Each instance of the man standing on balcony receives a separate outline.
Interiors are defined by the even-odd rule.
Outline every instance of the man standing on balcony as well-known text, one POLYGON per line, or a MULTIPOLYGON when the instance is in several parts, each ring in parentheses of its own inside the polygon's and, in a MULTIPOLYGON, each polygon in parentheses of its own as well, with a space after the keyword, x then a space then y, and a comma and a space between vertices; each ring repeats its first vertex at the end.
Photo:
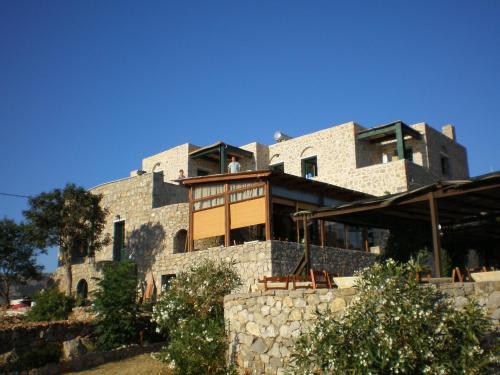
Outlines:
POLYGON ((228 166, 228 173, 239 173, 241 168, 240 163, 237 161, 235 156, 232 156, 231 161, 228 166))

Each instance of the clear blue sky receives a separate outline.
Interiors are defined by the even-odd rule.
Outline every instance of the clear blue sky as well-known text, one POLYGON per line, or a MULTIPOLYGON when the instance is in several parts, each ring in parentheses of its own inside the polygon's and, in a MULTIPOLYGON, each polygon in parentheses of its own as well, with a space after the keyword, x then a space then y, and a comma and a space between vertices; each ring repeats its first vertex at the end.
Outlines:
MULTIPOLYGON (((272 144, 273 130, 279 129, 291 135, 298 135, 353 120, 365 126, 373 126, 398 119, 411 123, 424 121, 437 128, 447 123, 456 124, 459 141, 468 148, 471 176, 500 169, 499 141, 500 99, 500 1, 234 1, 160 1, 156 2, 96 1, 5 1, 0 6, 0 192, 31 195, 73 182, 88 187, 128 175, 129 171, 138 168, 142 158, 181 143, 188 142, 204 145, 220 140, 239 145, 255 141, 272 144)), ((20 220, 26 203, 23 199, 0 196, 0 215, 20 220)), ((50 272, 54 269, 56 260, 53 250, 49 257, 39 258, 50 272)))

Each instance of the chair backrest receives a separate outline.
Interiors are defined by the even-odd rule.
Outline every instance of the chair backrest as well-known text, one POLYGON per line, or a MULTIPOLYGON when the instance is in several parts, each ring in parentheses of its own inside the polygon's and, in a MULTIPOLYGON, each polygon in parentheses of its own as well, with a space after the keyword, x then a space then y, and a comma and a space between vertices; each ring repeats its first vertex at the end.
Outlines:
POLYGON ((289 284, 289 277, 287 276, 283 277, 279 276, 264 276, 263 283, 264 281, 264 288, 267 292, 267 290, 282 289, 288 290, 289 284), (272 283, 282 283, 286 284, 281 286, 277 285, 269 285, 270 281, 272 283))
POLYGON ((321 286, 326 287, 330 289, 332 288, 331 280, 329 275, 327 271, 323 270, 320 271, 311 269, 310 272, 312 284, 314 289, 316 289, 321 286))

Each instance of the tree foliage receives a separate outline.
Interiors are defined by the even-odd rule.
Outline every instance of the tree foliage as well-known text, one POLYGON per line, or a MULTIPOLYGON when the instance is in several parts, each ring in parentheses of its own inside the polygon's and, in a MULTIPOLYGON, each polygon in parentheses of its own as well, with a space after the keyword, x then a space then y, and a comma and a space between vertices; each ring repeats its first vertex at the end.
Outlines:
POLYGON ((158 324, 158 330, 168 335, 170 340, 168 346, 157 356, 162 360, 169 363, 175 374, 221 374, 226 373, 227 369, 226 359, 227 341, 225 334, 223 300, 224 296, 240 285, 240 278, 230 263, 216 263, 212 261, 204 261, 198 265, 191 267, 188 271, 180 273, 167 289, 163 290, 160 298, 153 310, 153 320, 158 324))
POLYGON ((412 261, 404 265, 390 260, 363 270, 360 275, 358 299, 349 306, 340 317, 329 312, 319 315, 318 321, 311 331, 298 340, 293 357, 296 374, 324 374, 328 373, 351 374, 478 374, 489 373, 489 368, 499 357, 492 352, 499 346, 487 346, 483 340, 490 324, 482 310, 473 301, 459 311, 454 308, 449 300, 432 286, 422 287, 416 281, 417 265, 412 261))
POLYGON ((98 335, 97 345, 104 350, 109 350, 124 344, 127 344, 135 341, 137 336, 137 317, 139 309, 137 301, 137 286, 138 282, 136 266, 133 262, 127 261, 126 262, 112 263, 106 264, 103 269, 103 277, 98 283, 98 289, 95 295, 94 308, 98 314, 98 318, 96 324, 96 331, 98 335))
POLYGON ((61 292, 57 286, 53 286, 45 290, 39 292, 35 295, 34 300, 35 304, 27 314, 27 319, 31 321, 43 321, 66 320, 74 305, 74 301, 71 297, 65 296, 65 294, 61 292))
POLYGON ((41 276, 42 266, 36 264, 36 250, 30 238, 30 231, 28 226, 24 224, 19 224, 12 220, 6 218, 0 221, 0 296, 3 297, 7 304, 10 302, 10 297, 13 285, 25 285, 31 279, 39 279, 41 276))
POLYGON ((59 246, 60 259, 66 270, 66 294, 70 296, 72 283, 71 274, 71 262, 74 257, 92 256, 105 245, 109 243, 109 236, 100 236, 104 228, 107 211, 101 208, 100 203, 102 196, 93 194, 73 184, 69 184, 63 189, 55 189, 49 192, 45 192, 29 199, 29 209, 24 212, 25 217, 34 229, 34 239, 37 246, 44 248, 55 246, 59 246))

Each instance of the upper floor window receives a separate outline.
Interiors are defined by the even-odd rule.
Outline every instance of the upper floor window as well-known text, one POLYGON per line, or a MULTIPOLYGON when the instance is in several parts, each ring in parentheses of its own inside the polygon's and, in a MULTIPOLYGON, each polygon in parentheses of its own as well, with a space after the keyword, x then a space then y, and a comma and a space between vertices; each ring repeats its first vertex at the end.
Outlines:
POLYGON ((314 157, 310 157, 305 159, 302 159, 302 176, 306 178, 311 178, 317 176, 318 176, 317 158, 315 155, 314 157))
POLYGON ((113 260, 116 261, 127 260, 124 253, 125 247, 125 221, 121 220, 122 221, 115 221, 114 226, 113 249, 113 260))
POLYGON ((441 172, 443 176, 450 176, 451 172, 450 164, 449 159, 448 157, 442 155, 441 158, 441 172))
POLYGON ((273 171, 277 172, 281 172, 284 173, 284 163, 282 162, 283 163, 279 163, 272 165, 270 165, 270 169, 273 171))
POLYGON ((208 171, 200 169, 197 169, 197 176, 206 176, 210 174, 208 171))

